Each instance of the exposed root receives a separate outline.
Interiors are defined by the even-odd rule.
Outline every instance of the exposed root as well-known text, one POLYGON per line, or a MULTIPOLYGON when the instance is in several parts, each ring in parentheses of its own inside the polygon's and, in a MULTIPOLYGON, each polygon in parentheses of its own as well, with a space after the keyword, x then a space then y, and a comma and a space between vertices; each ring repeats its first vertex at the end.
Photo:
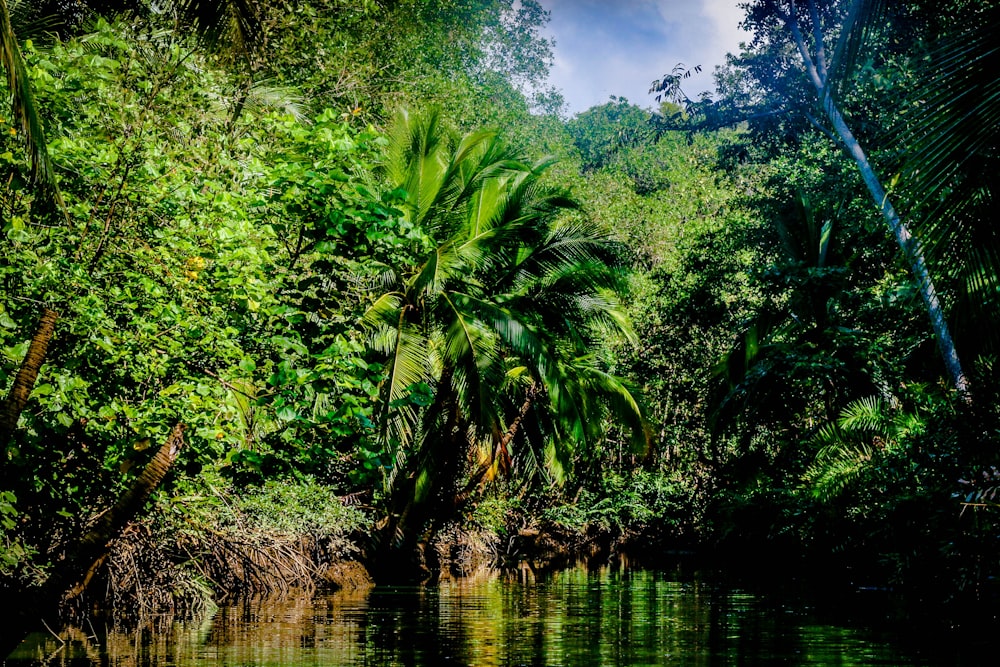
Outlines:
POLYGON ((239 596, 256 597, 313 594, 317 587, 361 589, 371 582, 363 566, 351 562, 359 550, 345 535, 300 534, 266 527, 239 514, 235 519, 219 525, 207 526, 202 520, 164 526, 151 521, 129 525, 120 537, 111 543, 109 557, 94 573, 95 583, 85 594, 68 601, 63 610, 69 616, 85 616, 89 607, 106 609, 117 619, 144 620, 159 614, 196 615, 215 606, 217 601, 239 596))
MULTIPOLYGON (((140 618, 167 612, 179 612, 198 613, 211 603, 211 589, 206 580, 174 560, 163 541, 145 524, 131 524, 121 537, 112 543, 106 571, 106 594, 115 615, 140 618)), ((100 596, 102 591, 95 588, 93 595, 100 596)))
POLYGON ((312 593, 321 573, 320 563, 325 560, 325 555, 313 536, 294 536, 254 533, 241 534, 207 533, 201 547, 197 563, 205 577, 221 591, 255 595, 287 594, 291 589, 312 593))
POLYGON ((437 533, 430 546, 434 549, 440 570, 439 577, 466 577, 495 563, 500 541, 495 533, 484 531, 472 531, 455 524, 449 524, 437 533))

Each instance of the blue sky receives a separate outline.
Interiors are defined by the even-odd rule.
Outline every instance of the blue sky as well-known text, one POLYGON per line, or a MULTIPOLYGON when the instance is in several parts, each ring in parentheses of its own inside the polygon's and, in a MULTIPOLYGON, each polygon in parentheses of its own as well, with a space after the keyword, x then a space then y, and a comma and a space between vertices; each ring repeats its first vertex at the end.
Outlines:
POLYGON ((556 40, 555 61, 549 81, 564 93, 571 115, 607 101, 610 95, 627 97, 630 102, 644 107, 656 105, 655 99, 647 93, 651 82, 682 63, 689 67, 701 65, 704 71, 685 82, 684 90, 692 99, 703 90, 711 90, 714 86, 711 74, 716 65, 724 64, 726 53, 738 51, 740 41, 748 37, 737 27, 744 15, 737 5, 740 0, 539 0, 552 15, 546 32, 556 40))

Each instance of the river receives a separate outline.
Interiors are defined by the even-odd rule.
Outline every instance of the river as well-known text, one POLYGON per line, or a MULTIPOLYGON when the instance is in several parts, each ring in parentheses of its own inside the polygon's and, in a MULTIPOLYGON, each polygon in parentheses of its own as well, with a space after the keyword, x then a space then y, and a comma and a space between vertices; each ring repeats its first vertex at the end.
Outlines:
POLYGON ((859 592, 853 602, 859 614, 826 612, 800 597, 757 593, 679 573, 609 567, 577 568, 537 575, 527 570, 450 580, 428 587, 378 587, 365 591, 247 601, 220 608, 194 623, 161 618, 134 629, 112 629, 93 621, 60 634, 33 634, 6 663, 8 667, 38 664, 84 666, 156 667, 329 666, 569 665, 721 665, 954 666, 1000 664, 997 654, 949 635, 906 633, 880 622, 882 601, 878 593, 859 592))

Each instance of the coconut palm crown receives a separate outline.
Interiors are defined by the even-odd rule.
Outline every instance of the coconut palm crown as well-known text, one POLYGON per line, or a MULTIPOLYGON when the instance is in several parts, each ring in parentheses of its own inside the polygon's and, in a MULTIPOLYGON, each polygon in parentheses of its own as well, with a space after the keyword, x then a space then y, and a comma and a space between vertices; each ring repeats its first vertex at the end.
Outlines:
POLYGON ((365 316, 374 349, 387 355, 380 420, 381 437, 395 457, 387 485, 406 495, 406 504, 424 502, 435 488, 447 495, 470 465, 481 465, 480 475, 535 458, 558 479, 570 463, 574 449, 598 437, 609 410, 626 421, 638 444, 646 440, 638 401, 623 381, 602 370, 593 353, 598 337, 610 333, 633 339, 621 306, 625 276, 616 245, 598 226, 584 218, 567 192, 542 184, 541 177, 553 160, 529 163, 490 132, 474 132, 459 138, 444 128, 439 113, 400 113, 391 135, 384 168, 388 182, 406 192, 402 216, 428 233, 433 247, 420 264, 392 272, 388 289, 373 302, 365 316), (402 472, 413 489, 397 478, 402 472))

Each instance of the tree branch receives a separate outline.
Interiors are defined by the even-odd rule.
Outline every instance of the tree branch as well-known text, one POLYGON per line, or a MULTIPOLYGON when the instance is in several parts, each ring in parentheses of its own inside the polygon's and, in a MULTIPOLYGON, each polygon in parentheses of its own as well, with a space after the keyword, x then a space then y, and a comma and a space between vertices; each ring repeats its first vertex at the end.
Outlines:
POLYGON ((816 56, 816 62, 819 75, 825 86, 829 80, 828 75, 828 68, 822 29, 819 14, 814 0, 807 0, 808 8, 813 29, 813 36, 815 44, 816 56))
POLYGON ((814 86, 822 97, 822 92, 825 88, 825 81, 820 75, 810 54, 802 33, 798 25, 795 9, 795 5, 793 0, 790 13, 786 14, 778 13, 784 19, 802 58, 806 70, 814 86))
POLYGON ((836 144, 846 149, 843 142, 834 132, 823 126, 813 114, 806 111, 804 114, 806 118, 816 129, 822 133, 829 139, 836 144))

